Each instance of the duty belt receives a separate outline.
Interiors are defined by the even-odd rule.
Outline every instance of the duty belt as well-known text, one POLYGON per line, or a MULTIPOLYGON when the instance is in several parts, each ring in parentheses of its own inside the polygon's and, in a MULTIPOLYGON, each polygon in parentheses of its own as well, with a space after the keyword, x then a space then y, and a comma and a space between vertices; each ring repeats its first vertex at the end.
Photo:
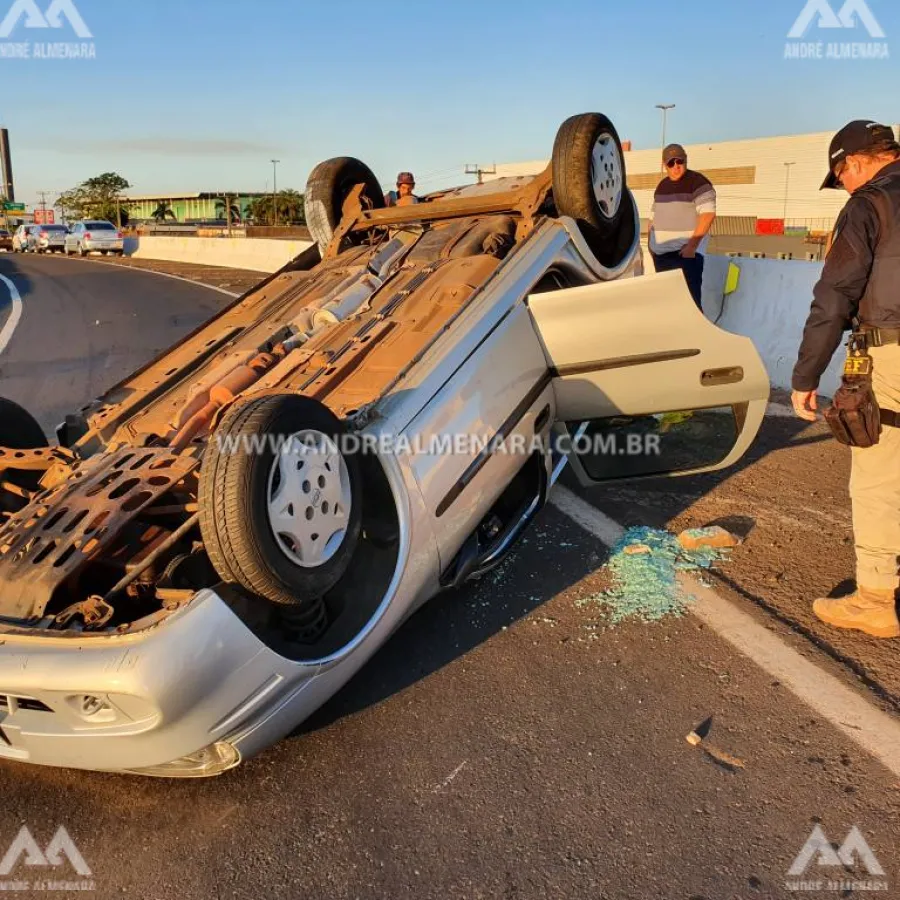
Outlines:
POLYGON ((882 408, 879 408, 880 418, 882 425, 890 427, 900 428, 900 413, 882 408))
POLYGON ((880 346, 894 344, 900 344, 900 328, 882 328, 874 326, 863 325, 860 330, 866 334, 868 345, 877 347, 880 346))

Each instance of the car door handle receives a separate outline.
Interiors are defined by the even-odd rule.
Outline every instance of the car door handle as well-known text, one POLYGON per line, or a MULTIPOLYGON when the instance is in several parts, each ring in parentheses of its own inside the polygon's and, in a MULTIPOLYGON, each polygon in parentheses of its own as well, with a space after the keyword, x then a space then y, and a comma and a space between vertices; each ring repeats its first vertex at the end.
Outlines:
POLYGON ((730 367, 704 370, 701 374, 700 380, 702 386, 710 386, 726 384, 733 384, 742 381, 744 377, 744 371, 741 366, 730 367))

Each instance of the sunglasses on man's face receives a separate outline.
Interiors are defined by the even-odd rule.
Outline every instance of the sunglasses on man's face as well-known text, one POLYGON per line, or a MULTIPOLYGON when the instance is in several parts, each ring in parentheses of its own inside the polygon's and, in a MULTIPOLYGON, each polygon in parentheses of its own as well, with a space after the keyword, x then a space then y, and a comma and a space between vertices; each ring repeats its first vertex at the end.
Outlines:
POLYGON ((676 166, 683 166, 685 163, 685 159, 681 158, 673 158, 666 163, 667 168, 672 168, 676 166))

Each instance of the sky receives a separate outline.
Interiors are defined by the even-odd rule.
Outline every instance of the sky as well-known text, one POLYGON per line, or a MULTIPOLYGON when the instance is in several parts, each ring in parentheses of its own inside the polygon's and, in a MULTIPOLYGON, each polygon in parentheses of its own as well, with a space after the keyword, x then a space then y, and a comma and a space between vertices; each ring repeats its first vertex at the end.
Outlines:
MULTIPOLYGON (((271 191, 274 157, 279 188, 303 189, 310 170, 321 160, 338 155, 357 156, 369 164, 387 186, 401 169, 415 171, 420 192, 472 182, 463 167, 549 158, 558 125, 572 113, 605 112, 636 150, 661 144, 660 103, 670 103, 667 139, 688 143, 835 130, 854 117, 900 123, 900 4, 893 0, 867 0, 888 44, 889 59, 784 59, 787 36, 808 0, 683 0, 545 0, 453 0, 341 0, 65 0, 74 4, 92 37, 80 39, 65 18, 58 27, 29 28, 24 14, 3 42, 93 42, 95 59, 0 58, 4 87, 0 123, 10 131, 17 199, 30 205, 102 172, 116 171, 130 181, 132 194, 210 191, 271 191)), ((804 41, 872 41, 859 18, 855 27, 823 30, 815 17, 804 41)), ((52 0, 26 0, 45 13, 52 0)), ((0 0, 0 17, 13 8, 14 0, 0 0)), ((838 18, 845 0, 830 0, 838 18)))

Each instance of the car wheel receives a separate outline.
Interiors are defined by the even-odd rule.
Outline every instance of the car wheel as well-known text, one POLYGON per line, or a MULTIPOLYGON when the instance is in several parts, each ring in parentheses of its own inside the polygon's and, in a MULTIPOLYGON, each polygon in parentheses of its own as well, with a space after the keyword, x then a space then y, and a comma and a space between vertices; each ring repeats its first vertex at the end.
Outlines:
POLYGON ((310 632, 321 630, 325 615, 323 596, 348 569, 359 539, 362 511, 361 480, 357 458, 342 453, 339 444, 346 431, 340 420, 321 402, 299 395, 276 395, 253 399, 230 410, 208 442, 202 466, 199 489, 200 527, 209 558, 222 579, 236 582, 278 606, 290 608, 292 622, 310 632))
MULTIPOLYGON (((40 425, 24 408, 10 400, 0 397, 0 447, 21 450, 48 447, 49 443, 40 425)), ((37 489, 41 473, 37 472, 11 470, 3 473, 3 479, 13 484, 31 491, 37 489)), ((0 491, 0 512, 12 512, 24 505, 20 500, 0 491)))
POLYGON ((308 229, 323 255, 341 219, 343 204, 353 187, 361 183, 365 185, 362 200, 375 210, 384 207, 384 197, 379 183, 371 169, 358 159, 351 157, 339 157, 324 161, 314 168, 307 181, 305 199, 305 212, 308 229))
POLYGON ((588 113, 570 117, 561 125, 554 143, 552 159, 552 185, 554 201, 559 214, 575 219, 590 248, 602 265, 611 268, 622 263, 637 240, 637 223, 633 201, 627 186, 624 156, 620 139, 614 126, 606 116, 598 113, 588 113))

